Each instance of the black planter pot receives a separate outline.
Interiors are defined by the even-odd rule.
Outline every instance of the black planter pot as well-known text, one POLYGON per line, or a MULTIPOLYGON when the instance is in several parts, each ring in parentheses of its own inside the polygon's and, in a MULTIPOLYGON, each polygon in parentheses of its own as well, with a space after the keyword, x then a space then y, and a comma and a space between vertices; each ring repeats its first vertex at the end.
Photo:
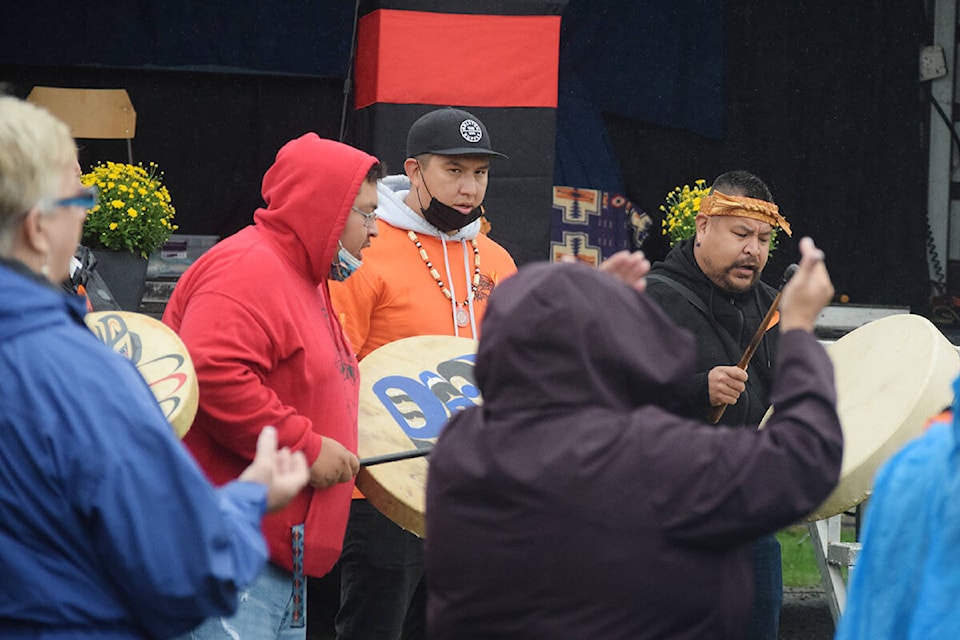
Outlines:
POLYGON ((145 287, 145 280, 148 261, 138 254, 128 252, 105 250, 93 250, 94 256, 97 261, 94 271, 99 273, 114 299, 122 310, 135 312, 139 311, 145 287))

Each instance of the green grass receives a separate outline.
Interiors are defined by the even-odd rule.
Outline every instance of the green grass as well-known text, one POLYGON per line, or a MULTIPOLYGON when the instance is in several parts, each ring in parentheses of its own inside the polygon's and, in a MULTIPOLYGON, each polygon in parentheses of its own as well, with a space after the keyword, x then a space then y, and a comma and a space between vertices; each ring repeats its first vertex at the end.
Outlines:
MULTIPOLYGON (((776 536, 781 543, 783 582, 784 587, 817 587, 821 585, 821 580, 814 553, 813 544, 809 534, 807 525, 793 525, 777 533, 776 536)), ((844 527, 841 531, 841 540, 846 541, 854 540, 853 532, 844 527)))
POLYGON ((781 545, 783 580, 784 587, 814 587, 820 585, 820 576, 817 566, 811 539, 806 525, 794 525, 775 534, 781 545))

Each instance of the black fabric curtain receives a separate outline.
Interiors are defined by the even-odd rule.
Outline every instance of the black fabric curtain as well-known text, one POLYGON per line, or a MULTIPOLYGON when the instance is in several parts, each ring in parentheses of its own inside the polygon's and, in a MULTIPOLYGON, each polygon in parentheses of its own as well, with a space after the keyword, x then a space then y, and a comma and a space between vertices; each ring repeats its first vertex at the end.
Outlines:
MULTIPOLYGON (((331 139, 338 139, 344 97, 342 81, 290 76, 155 71, 126 69, 0 66, 0 81, 8 84, 8 92, 24 98, 34 85, 98 88, 126 88, 137 113, 137 132, 132 144, 134 162, 156 162, 162 171, 177 213, 175 220, 183 234, 226 236, 252 222, 253 210, 262 205, 261 180, 282 144, 310 130, 331 139)), ((80 140, 80 161, 83 172, 100 160, 127 161, 126 142, 107 140, 80 140)))
POLYGON ((558 119, 555 184, 622 192, 629 176, 624 175, 613 148, 618 141, 612 140, 602 120, 605 114, 713 136, 722 135, 723 4, 722 0, 697 0, 679 3, 674 0, 652 0, 641 2, 623 2, 619 0, 571 0, 563 16, 561 36, 558 119))
POLYGON ((306 75, 329 78, 344 78, 348 67, 356 0, 325 0, 321 2, 263 2, 259 0, 166 0, 154 3, 148 0, 87 0, 79 4, 58 0, 5 1, 0 22, 0 63, 57 66, 103 65, 111 67, 183 69, 306 75))
MULTIPOLYGON (((733 93, 728 103, 729 139, 737 141, 743 161, 768 178, 783 210, 795 226, 796 233, 816 238, 829 256, 831 273, 838 294, 846 294, 852 303, 907 304, 916 310, 925 308, 929 294, 926 254, 926 152, 919 132, 929 110, 920 100, 917 53, 923 38, 921 4, 906 0, 858 3, 805 2, 801 3, 755 1, 730 15, 728 48, 734 57, 726 79, 733 93)), ((790 257, 795 241, 781 257, 790 257)))
MULTIPOLYGON (((930 107, 921 99, 916 52, 928 35, 921 4, 906 0, 864 3, 746 1, 727 4, 724 14, 723 76, 723 129, 719 137, 607 111, 604 118, 626 186, 626 193, 639 207, 656 216, 664 195, 675 186, 702 178, 709 181, 724 171, 743 167, 766 181, 796 234, 792 240, 785 237, 765 270, 764 279, 777 286, 787 264, 798 259, 796 240, 808 234, 824 248, 837 293, 858 304, 909 306, 917 313, 926 313, 930 294, 926 252, 926 152, 921 133, 930 107)), ((644 248, 656 259, 666 253, 665 238, 653 233, 644 248)))
MULTIPOLYGON (((921 313, 928 303, 929 287, 926 260, 926 155, 922 133, 929 112, 917 79, 917 48, 931 39, 921 3, 908 0, 840 3, 830 0, 737 0, 621 2, 614 0, 571 0, 562 14, 556 168, 571 177, 554 183, 624 192, 637 207, 656 217, 664 195, 673 187, 735 168, 752 170, 767 182, 798 235, 812 235, 826 251, 836 289, 853 303, 907 305, 921 313)), ((247 0, 237 4, 214 3, 197 10, 181 0, 160 10, 139 1, 122 10, 102 1, 55 13, 47 0, 11 4, 0 24, 0 80, 24 97, 34 85, 127 88, 139 116, 134 159, 157 162, 165 172, 183 233, 225 236, 246 224, 260 201, 260 179, 282 143, 310 129, 333 139, 340 136, 355 1, 339 0, 268 12, 247 0)), ((796 242, 785 239, 768 266, 765 278, 776 285, 786 264, 797 259, 796 242)), ((100 150, 103 143, 84 140, 83 169, 99 159, 125 159, 125 147, 100 150)), ((653 232, 644 247, 655 259, 666 252, 663 237, 653 232)), ((513 250, 539 256, 547 247, 531 246, 513 250)), ((450 10, 466 10, 459 0, 450 10)), ((937 257, 945 269, 948 256, 937 257)))

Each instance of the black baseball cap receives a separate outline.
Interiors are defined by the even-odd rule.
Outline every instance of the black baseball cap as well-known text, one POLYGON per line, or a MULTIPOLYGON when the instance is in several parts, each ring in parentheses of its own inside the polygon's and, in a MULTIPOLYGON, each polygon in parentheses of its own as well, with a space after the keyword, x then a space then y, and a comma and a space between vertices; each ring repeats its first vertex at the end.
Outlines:
POLYGON ((409 129, 407 141, 407 157, 413 157, 426 152, 441 155, 456 155, 479 154, 503 157, 507 156, 491 149, 489 136, 486 128, 478 118, 469 112, 449 107, 432 111, 420 117, 409 129))

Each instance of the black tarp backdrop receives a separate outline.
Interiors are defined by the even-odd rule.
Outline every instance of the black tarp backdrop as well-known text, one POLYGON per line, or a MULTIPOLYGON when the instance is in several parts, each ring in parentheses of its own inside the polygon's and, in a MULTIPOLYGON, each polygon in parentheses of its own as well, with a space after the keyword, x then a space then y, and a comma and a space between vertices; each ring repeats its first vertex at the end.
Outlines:
POLYGON ((0 35, 0 60, 6 63, 51 66, 103 65, 111 67, 209 70, 215 72, 294 74, 326 78, 344 78, 349 64, 355 0, 334 0, 269 3, 258 0, 167 0, 163 2, 98 0, 77 3, 49 0, 4 3, 0 35))
MULTIPOLYGON (((922 311, 929 298, 925 242, 925 154, 921 133, 928 109, 919 98, 916 51, 931 38, 919 3, 907 0, 859 3, 764 1, 617 2, 613 0, 571 0, 564 13, 561 41, 560 96, 557 118, 557 168, 584 167, 619 180, 634 204, 654 215, 665 194, 676 185, 743 167, 764 177, 798 234, 811 234, 825 248, 837 289, 855 303, 908 305, 922 311), (578 102, 590 111, 577 113, 578 102)), ((259 180, 281 143, 307 130, 338 138, 350 55, 354 1, 334 0, 265 9, 253 0, 196 4, 187 1, 116 3, 94 0, 78 5, 45 2, 7 3, 0 29, 0 81, 11 82, 14 94, 25 95, 34 84, 127 88, 139 115, 134 157, 158 162, 166 172, 183 233, 225 235, 246 224, 259 201, 259 180)), ((785 265, 796 258, 795 242, 788 240, 772 258, 766 278, 777 281, 785 265)), ((664 248, 651 239, 646 249, 656 257, 664 248)), ((483 65, 483 51, 470 64, 483 65)))
POLYGON ((720 138, 722 134, 723 3, 715 0, 695 0, 679 3, 672 0, 650 0, 640 3, 626 3, 615 0, 595 0, 591 2, 571 2, 564 14, 561 37, 556 183, 623 193, 624 181, 612 139, 604 122, 604 114, 612 114, 639 121, 720 138))
MULTIPOLYGON (((836 3, 825 0, 794 2, 761 0, 673 3, 662 0, 638 4, 601 0, 585 3, 572 1, 563 17, 557 170, 588 166, 591 177, 615 189, 619 178, 633 203, 655 216, 665 194, 676 186, 736 168, 750 169, 766 181, 798 236, 811 235, 825 249, 837 293, 848 295, 852 303, 906 305, 923 313, 929 296, 926 256, 926 154, 920 132, 929 109, 920 102, 916 53, 921 42, 930 37, 920 3, 904 0, 863 3, 836 3), (581 141, 572 155, 562 142, 580 116, 566 99, 577 91, 585 77, 596 97, 588 106, 602 112, 608 140, 581 141), (697 84, 700 90, 683 93, 675 88, 697 84), (712 51, 708 45, 717 42, 722 24, 721 49, 712 51), (613 156, 613 165, 604 165, 605 156, 613 156), (722 85, 722 100, 714 89, 722 85)), ((796 241, 785 238, 765 272, 765 279, 776 286, 786 265, 797 259, 796 241)), ((656 259, 668 250, 664 237, 652 235, 643 248, 656 259)))
MULTIPOLYGON (((260 193, 261 179, 283 143, 310 130, 332 139, 338 138, 343 86, 339 80, 285 76, 75 67, 0 67, 0 80, 12 84, 14 93, 24 98, 33 85, 71 86, 94 88, 126 87, 137 114, 137 133, 132 143, 134 162, 156 162, 164 174, 177 214, 178 233, 225 236, 251 223, 254 209, 262 204, 260 193)), ((84 172, 99 160, 127 161, 126 143, 81 139, 80 161, 84 172)))
POLYGON ((926 251, 926 155, 919 132, 929 109, 920 102, 917 54, 922 38, 920 2, 897 1, 860 3, 805 2, 751 3, 748 11, 737 12, 727 32, 727 49, 733 57, 725 75, 731 98, 727 100, 728 139, 735 142, 744 163, 766 174, 797 231, 817 238, 828 254, 837 292, 848 294, 853 303, 906 304, 923 312, 929 297, 926 251), (776 25, 776 38, 761 33, 776 25))
MULTIPOLYGON (((339 138, 344 100, 344 81, 349 67, 355 6, 353 0, 285 3, 281 6, 252 0, 213 1, 171 0, 162 3, 91 0, 82 4, 42 0, 6 4, 0 22, 0 82, 7 82, 9 91, 24 98, 34 85, 127 89, 137 113, 137 135, 133 142, 134 161, 159 163, 176 207, 179 233, 225 236, 251 223, 253 210, 262 204, 260 180, 283 143, 310 130, 333 139, 339 138)), ((103 141, 81 141, 81 167, 86 170, 99 159, 126 160, 125 146, 103 141)))

